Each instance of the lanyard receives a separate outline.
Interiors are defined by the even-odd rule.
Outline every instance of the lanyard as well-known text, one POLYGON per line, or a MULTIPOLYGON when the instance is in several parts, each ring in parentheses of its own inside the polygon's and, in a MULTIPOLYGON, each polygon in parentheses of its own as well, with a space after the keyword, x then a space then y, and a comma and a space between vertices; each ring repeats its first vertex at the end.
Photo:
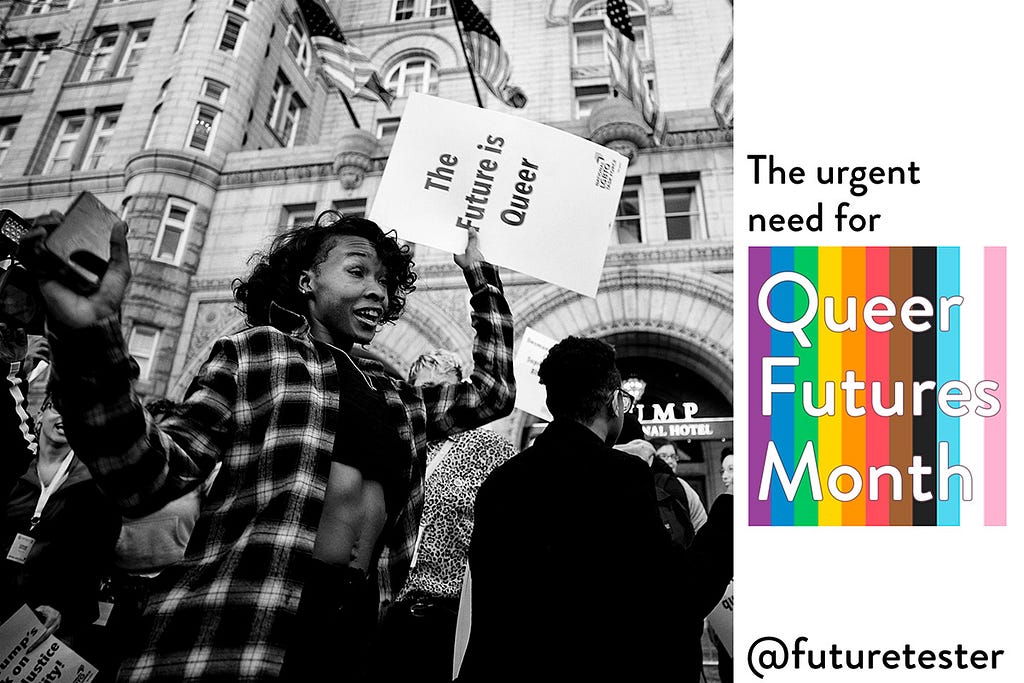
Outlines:
POLYGON ((75 456, 73 452, 70 452, 61 464, 48 486, 42 486, 42 476, 39 467, 39 463, 37 460, 37 474, 39 478, 41 490, 39 498, 32 516, 29 530, 32 531, 37 526, 41 519, 41 515, 48 501, 51 497, 63 484, 67 480, 71 463, 75 456))

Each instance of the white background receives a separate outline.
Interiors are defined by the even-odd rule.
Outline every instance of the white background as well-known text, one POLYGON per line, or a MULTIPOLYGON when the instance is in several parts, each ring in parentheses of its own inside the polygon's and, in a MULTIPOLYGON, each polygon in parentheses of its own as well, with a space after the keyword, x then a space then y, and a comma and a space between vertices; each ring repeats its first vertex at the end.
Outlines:
MULTIPOLYGON (((748 245, 1008 245, 1009 274, 1008 445, 1008 527, 1000 528, 747 528, 746 495, 737 496, 736 616, 735 667, 737 681, 758 681, 747 668, 747 648, 759 636, 774 635, 788 642, 806 634, 811 648, 901 649, 906 642, 917 649, 1005 649, 997 670, 796 671, 766 672, 764 682, 835 681, 1024 681, 1024 551, 1020 499, 1024 489, 1016 454, 1022 441, 1014 391, 1021 377, 1021 330, 1014 293, 1024 292, 1018 258, 1024 151, 1022 92, 1024 8, 1014 3, 875 0, 842 3, 829 0, 738 1, 735 8, 736 108, 736 439, 737 453, 745 453, 747 396, 747 249, 748 245), (851 198, 844 187, 831 192, 809 180, 802 186, 754 186, 748 154, 773 153, 780 164, 805 166, 810 177, 816 165, 921 165, 921 186, 873 187, 863 198, 851 198), (844 199, 867 212, 884 214, 875 233, 748 234, 747 214, 809 212, 820 199, 828 207, 844 199)), ((746 472, 737 466, 737 492, 747 492, 746 472)))

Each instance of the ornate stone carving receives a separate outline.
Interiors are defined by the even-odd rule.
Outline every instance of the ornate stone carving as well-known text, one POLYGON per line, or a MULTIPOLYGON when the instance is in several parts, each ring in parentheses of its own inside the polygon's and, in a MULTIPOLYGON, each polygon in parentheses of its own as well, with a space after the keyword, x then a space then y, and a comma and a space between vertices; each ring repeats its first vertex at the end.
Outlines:
POLYGON ((733 143, 733 128, 721 128, 677 132, 667 134, 663 142, 663 147, 689 148, 733 143))
POLYGON ((638 111, 627 100, 609 97, 596 105, 588 118, 589 139, 598 144, 606 146, 624 155, 631 163, 639 150, 647 146, 648 142, 647 127, 638 111))
POLYGON ((360 186, 366 174, 374 169, 373 155, 377 148, 378 140, 371 132, 361 129, 357 129, 348 132, 341 137, 338 143, 333 168, 344 188, 350 190, 360 186))
POLYGON ((187 152, 164 149, 156 149, 139 152, 128 159, 124 172, 124 181, 126 186, 137 174, 156 173, 180 176, 202 183, 216 190, 220 183, 220 167, 211 164, 208 160, 187 152))
POLYGON ((213 339, 223 334, 225 330, 235 322, 241 319, 241 315, 235 308, 232 301, 205 301, 198 304, 195 322, 188 348, 187 357, 191 359, 201 355, 205 357, 205 353, 213 339))

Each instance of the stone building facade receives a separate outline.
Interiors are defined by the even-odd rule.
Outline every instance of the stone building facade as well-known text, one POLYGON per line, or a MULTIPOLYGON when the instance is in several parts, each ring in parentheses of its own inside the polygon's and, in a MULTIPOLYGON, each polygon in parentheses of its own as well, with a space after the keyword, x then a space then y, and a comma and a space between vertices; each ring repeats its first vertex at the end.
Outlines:
MULTIPOLYGON (((242 327, 231 297, 231 280, 245 272, 247 258, 282 230, 332 208, 345 212, 369 212, 409 92, 419 90, 472 105, 474 94, 447 0, 358 0, 329 2, 345 35, 373 60, 386 84, 399 95, 390 112, 377 100, 351 99, 352 115, 320 72, 293 0, 8 0, 0 2, 4 31, 0 69, 0 204, 25 216, 66 208, 80 191, 89 190, 127 219, 134 277, 123 313, 125 336, 144 371, 138 389, 147 395, 180 398, 217 337, 242 327)), ((719 128, 709 106, 718 60, 731 35, 731 4, 725 0, 637 0, 629 2, 649 83, 668 118, 668 134, 660 147, 627 103, 609 96, 599 0, 480 1, 476 4, 488 15, 511 57, 514 81, 529 95, 528 106, 514 111, 481 88, 485 106, 557 127, 626 152, 632 159, 598 294, 592 299, 505 270, 506 293, 516 316, 517 341, 527 326, 556 339, 570 334, 597 336, 616 344, 624 374, 644 379, 647 417, 694 402, 698 418, 732 418, 732 130, 719 128)), ((470 359, 467 292, 450 255, 417 247, 419 284, 402 322, 383 331, 367 351, 403 374, 420 353, 442 346, 470 359)), ((679 471, 709 500, 719 492, 721 449, 731 443, 731 423, 724 419, 710 435, 675 438, 684 458, 679 471)), ((525 440, 535 419, 519 410, 495 427, 517 441, 525 440)))

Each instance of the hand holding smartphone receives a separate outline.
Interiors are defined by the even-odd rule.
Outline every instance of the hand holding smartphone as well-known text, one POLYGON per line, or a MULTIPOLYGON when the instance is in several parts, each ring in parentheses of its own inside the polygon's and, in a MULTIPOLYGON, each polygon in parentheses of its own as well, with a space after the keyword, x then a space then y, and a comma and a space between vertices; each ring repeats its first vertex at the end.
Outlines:
POLYGON ((121 222, 119 217, 89 192, 82 192, 76 199, 60 224, 46 238, 45 247, 60 263, 54 263, 56 277, 69 287, 82 294, 90 294, 96 291, 107 268, 110 257, 110 240, 112 232, 121 222))

